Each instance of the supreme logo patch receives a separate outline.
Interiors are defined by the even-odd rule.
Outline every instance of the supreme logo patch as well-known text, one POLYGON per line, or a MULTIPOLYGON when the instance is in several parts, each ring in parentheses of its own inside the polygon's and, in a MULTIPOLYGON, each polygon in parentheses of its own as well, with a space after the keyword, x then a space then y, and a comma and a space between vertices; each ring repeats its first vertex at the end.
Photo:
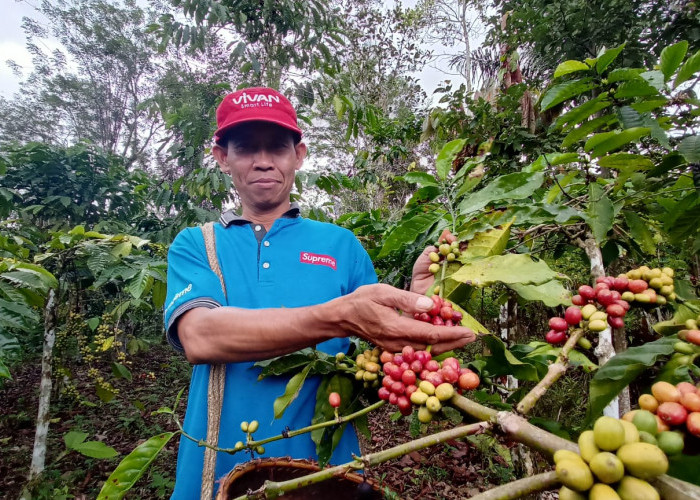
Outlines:
POLYGON ((317 254, 306 252, 301 252, 300 257, 300 262, 303 263, 315 265, 323 265, 331 268, 336 271, 336 261, 333 257, 326 255, 317 254))

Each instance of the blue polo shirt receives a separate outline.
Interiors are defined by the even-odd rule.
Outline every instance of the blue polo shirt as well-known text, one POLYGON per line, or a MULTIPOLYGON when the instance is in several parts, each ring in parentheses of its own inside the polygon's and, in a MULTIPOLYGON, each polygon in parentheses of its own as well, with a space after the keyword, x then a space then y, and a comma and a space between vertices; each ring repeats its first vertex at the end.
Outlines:
MULTIPOLYGON (((177 335, 177 318, 192 308, 229 306, 253 309, 261 308, 300 307, 322 303, 352 292, 360 286, 378 281, 370 258, 352 233, 344 228, 299 217, 297 207, 276 220, 268 232, 262 227, 226 213, 222 217, 222 223, 215 225, 217 253, 229 300, 224 297, 218 277, 209 267, 201 228, 186 228, 174 240, 169 251, 165 322, 168 340, 177 350, 183 350, 177 335)), ((260 439, 280 434, 287 428, 293 430, 309 425, 313 416, 318 377, 308 378, 298 397, 279 420, 274 420, 273 401, 284 393, 289 377, 268 377, 258 382, 259 369, 251 362, 227 363, 226 379, 219 442, 219 447, 232 449, 237 441, 245 441, 245 434, 239 429, 242 421, 258 420, 260 425, 255 437, 260 439)), ((181 438, 173 499, 199 498, 204 449, 189 439, 181 438)), ((184 423, 184 430, 196 439, 206 439, 209 365, 194 365, 184 423)), ((295 458, 316 458, 315 445, 308 434, 266 444, 265 456, 291 456, 295 458)), ((350 461, 353 453, 359 454, 358 441, 349 425, 330 461, 335 464, 350 461)), ((235 455, 217 453, 216 474, 218 480, 238 464, 248 460, 249 456, 241 452, 235 455)), ((328 353, 347 352, 350 340, 341 337, 318 344, 316 348, 328 353)), ((268 321, 262 314, 259 321, 268 321)))

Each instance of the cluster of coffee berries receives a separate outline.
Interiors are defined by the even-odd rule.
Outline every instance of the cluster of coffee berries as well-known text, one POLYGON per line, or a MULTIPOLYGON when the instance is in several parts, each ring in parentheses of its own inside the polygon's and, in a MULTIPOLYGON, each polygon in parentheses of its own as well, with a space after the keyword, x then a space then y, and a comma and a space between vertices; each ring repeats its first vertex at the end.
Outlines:
POLYGON ((650 394, 643 394, 638 398, 639 409, 627 413, 623 418, 630 419, 642 430, 652 435, 644 437, 650 441, 654 437, 661 448, 669 455, 682 452, 684 440, 682 432, 673 432, 684 429, 693 435, 700 438, 700 387, 696 386, 689 382, 681 382, 675 385, 663 381, 653 383, 650 394), (644 429, 640 428, 643 423, 644 429))
POLYGON ((379 387, 379 374, 380 370, 379 359, 381 349, 377 347, 373 349, 367 349, 356 357, 355 361, 357 366, 357 370, 355 373, 356 380, 365 382, 364 383, 365 388, 374 387, 379 387))
MULTIPOLYGON (((252 439, 252 434, 258 430, 259 426, 258 421, 254 420, 250 422, 245 421, 241 422, 240 428, 247 435, 246 439, 249 444, 252 439)), ((261 445, 254 447, 250 447, 251 453, 254 451, 261 455, 265 453, 265 448, 261 445)), ((248 447, 241 441, 235 442, 234 449, 236 451, 240 451, 248 447)))
POLYGON ((428 312, 418 313, 414 313, 414 319, 430 323, 437 326, 452 326, 459 325, 463 317, 462 313, 454 309, 452 303, 442 298, 438 295, 432 295, 433 307, 428 312))
POLYGON ((411 415, 415 403, 419 408, 418 417, 420 421, 426 423, 432 421, 432 415, 441 409, 443 401, 449 400, 455 393, 454 383, 462 391, 475 389, 480 383, 478 375, 469 369, 461 367, 459 361, 453 357, 448 357, 441 363, 431 357, 430 352, 422 350, 417 351, 406 345, 399 354, 384 351, 379 359, 383 364, 384 375, 381 386, 378 391, 379 398, 397 406, 404 416, 411 415))
POLYGON ((624 324, 624 317, 630 308, 630 303, 624 299, 624 290, 626 290, 630 281, 625 277, 614 278, 610 276, 597 278, 595 286, 583 285, 578 288, 578 293, 571 298, 573 305, 566 309, 565 318, 557 317, 551 318, 549 322, 550 330, 545 337, 548 342, 555 345, 565 342, 568 337, 568 328, 572 326, 582 326, 593 332, 599 332, 605 330, 608 324, 614 328, 622 328, 624 324))
POLYGON ((700 320, 700 314, 694 319, 689 319, 685 321, 685 328, 679 331, 678 336, 680 340, 674 347, 680 353, 691 355, 700 354, 700 349, 697 348, 700 346, 700 330, 699 326, 700 320))
POLYGON ((667 267, 661 268, 650 268, 647 266, 639 266, 641 267, 628 271, 625 275, 629 280, 628 294, 625 299, 630 302, 638 302, 644 304, 662 305, 666 304, 667 300, 676 300, 676 295, 674 289, 674 269, 667 267))
POLYGON ((554 460, 557 477, 563 485, 559 493, 560 499, 583 498, 618 498, 625 500, 658 499, 660 495, 649 482, 667 471, 669 464, 667 457, 660 448, 652 444, 640 441, 639 431, 632 423, 606 416, 597 419, 592 430, 584 431, 578 438, 579 453, 562 449, 554 453, 554 460), (589 492, 587 496, 581 496, 581 492, 589 492))
POLYGON ((570 326, 576 326, 580 324, 582 320, 582 313, 580 308, 576 306, 571 306, 566 309, 564 317, 554 317, 550 318, 549 323, 550 330, 545 336, 546 341, 553 345, 562 344, 568 339, 568 330, 570 326))
POLYGON ((453 262, 460 254, 460 245, 458 241, 451 242, 453 243, 442 242, 438 242, 434 245, 438 248, 437 252, 434 251, 429 253, 429 257, 431 261, 429 268, 430 273, 437 274, 441 269, 441 264, 444 262, 453 262))

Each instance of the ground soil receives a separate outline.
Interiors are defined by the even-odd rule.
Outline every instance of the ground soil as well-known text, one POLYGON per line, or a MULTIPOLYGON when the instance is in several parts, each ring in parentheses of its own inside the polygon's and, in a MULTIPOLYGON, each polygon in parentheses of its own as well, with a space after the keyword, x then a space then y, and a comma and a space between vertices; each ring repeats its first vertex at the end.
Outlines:
MULTIPOLYGON (((153 345, 147 352, 133 357, 131 367, 132 381, 121 380, 114 383, 122 392, 109 403, 100 402, 95 395, 94 382, 80 366, 72 368, 82 403, 70 396, 53 394, 46 474, 31 494, 34 499, 60 499, 65 498, 88 499, 95 498, 103 482, 121 459, 146 438, 163 431, 177 429, 165 416, 151 413, 163 406, 171 406, 178 388, 187 387, 190 370, 188 364, 167 346, 153 345), (72 429, 89 433, 88 440, 100 440, 115 448, 121 455, 112 459, 91 459, 72 452, 57 460, 65 449, 61 437, 72 429)), ((466 498, 521 475, 486 441, 461 440, 446 442, 370 469, 366 475, 395 492, 390 498, 431 500, 466 498)), ((33 445, 40 373, 39 361, 27 362, 12 367, 12 379, 0 386, 0 499, 17 499, 25 483, 33 445)), ((126 498, 135 499, 168 498, 172 490, 176 458, 176 441, 172 440, 126 498)), ((413 439, 407 419, 391 420, 392 409, 384 408, 369 414, 370 439, 362 438, 363 453, 378 451, 413 439)), ((431 433, 454 424, 444 422, 431 425, 431 433)), ((180 414, 184 405, 184 399, 180 404, 180 414)))

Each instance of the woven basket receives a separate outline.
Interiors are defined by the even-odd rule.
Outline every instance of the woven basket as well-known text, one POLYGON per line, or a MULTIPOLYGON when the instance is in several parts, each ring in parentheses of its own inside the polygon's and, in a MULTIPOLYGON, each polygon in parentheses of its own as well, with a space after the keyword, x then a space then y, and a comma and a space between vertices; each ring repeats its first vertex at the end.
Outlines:
MULTIPOLYGON (((216 500, 227 500, 236 498, 261 487, 266 480, 277 481, 284 481, 307 475, 320 470, 317 464, 312 461, 287 458, 268 458, 253 460, 240 465, 235 468, 226 476, 222 480, 216 500)), ((366 479, 361 475, 354 473, 345 473, 324 481, 307 486, 285 493, 283 499, 288 500, 314 499, 323 500, 371 500, 384 498, 375 482, 366 479)))

